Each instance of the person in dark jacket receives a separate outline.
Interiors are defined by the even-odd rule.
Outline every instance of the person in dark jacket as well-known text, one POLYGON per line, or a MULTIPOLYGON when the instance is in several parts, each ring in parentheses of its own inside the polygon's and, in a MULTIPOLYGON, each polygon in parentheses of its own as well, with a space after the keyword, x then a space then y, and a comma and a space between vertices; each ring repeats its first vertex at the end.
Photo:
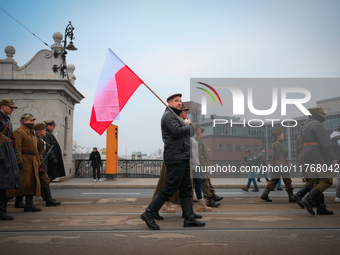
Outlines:
POLYGON ((60 177, 65 176, 65 172, 62 154, 62 152, 58 142, 56 138, 52 133, 54 130, 56 125, 54 120, 48 120, 44 121, 46 125, 46 135, 43 140, 47 142, 49 146, 53 146, 54 145, 53 149, 49 156, 47 168, 48 168, 48 175, 50 179, 51 182, 56 178, 60 177))
POLYGON ((37 140, 37 146, 39 155, 41 162, 39 166, 39 176, 41 187, 41 194, 43 198, 46 202, 46 206, 56 206, 61 204, 61 202, 57 202, 56 200, 52 198, 52 196, 50 188, 50 179, 47 173, 47 160, 48 156, 47 153, 51 150, 51 146, 50 146, 43 140, 43 136, 44 138, 46 134, 46 125, 43 123, 38 123, 33 126, 33 129, 35 132, 37 140))
POLYGON ((324 115, 326 115, 321 107, 314 107, 309 109, 311 115, 303 127, 302 132, 302 140, 304 144, 303 153, 304 163, 308 165, 310 170, 307 169, 308 178, 313 178, 314 186, 310 191, 306 199, 302 200, 302 203, 310 214, 315 215, 312 206, 313 202, 316 202, 317 206, 317 215, 331 215, 334 213, 326 209, 323 192, 333 185, 332 171, 326 169, 330 166, 335 166, 337 163, 336 157, 332 149, 330 138, 326 130, 322 124, 325 120, 324 115), (313 171, 318 168, 322 168, 322 171, 313 171), (313 166, 314 170, 311 170, 313 166))
POLYGON ((100 153, 98 151, 96 147, 94 147, 93 150, 90 155, 89 160, 91 161, 91 165, 93 169, 93 178, 95 182, 96 180, 96 176, 98 179, 98 181, 102 181, 100 177, 100 169, 102 165, 100 153))
POLYGON ((184 124, 179 116, 182 104, 181 100, 182 94, 175 94, 167 98, 168 105, 162 117, 161 122, 162 137, 164 144, 164 161, 167 168, 167 182, 164 188, 160 190, 155 198, 151 202, 143 214, 139 215, 150 229, 159 230, 159 227, 154 220, 163 204, 179 190, 179 193, 184 220, 184 227, 201 227, 205 226, 205 223, 196 221, 191 201, 192 185, 190 177, 190 136, 193 136, 194 132, 194 126, 190 123, 187 125, 184 124))
POLYGON ((13 128, 10 119, 9 115, 11 115, 14 109, 17 109, 17 107, 11 99, 2 99, 0 102, 0 219, 5 220, 13 220, 13 217, 6 214, 7 212, 7 204, 8 200, 6 197, 6 189, 11 189, 20 190, 20 183, 19 170, 17 162, 18 151, 17 150, 14 136, 13 135, 13 128))

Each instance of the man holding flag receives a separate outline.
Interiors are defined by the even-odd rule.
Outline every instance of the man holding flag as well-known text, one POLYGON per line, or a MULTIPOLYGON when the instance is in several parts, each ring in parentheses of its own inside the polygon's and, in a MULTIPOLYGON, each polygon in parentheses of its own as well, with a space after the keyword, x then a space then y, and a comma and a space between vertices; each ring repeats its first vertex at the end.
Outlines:
POLYGON ((150 229, 159 230, 159 226, 155 223, 154 219, 163 204, 179 190, 179 194, 181 201, 181 206, 183 211, 184 223, 184 227, 201 227, 205 226, 205 223, 196 221, 191 201, 191 192, 192 186, 190 178, 190 165, 189 161, 190 157, 190 138, 194 133, 194 126, 191 124, 185 125, 179 118, 179 116, 182 111, 181 94, 175 94, 167 98, 168 105, 162 117, 161 121, 162 137, 164 144, 164 161, 167 168, 167 182, 165 187, 159 191, 158 195, 151 202, 144 213, 140 217, 150 229))
POLYGON ((91 128, 101 136, 114 120, 117 119, 120 112, 138 87, 143 84, 167 107, 161 120, 161 126, 164 145, 164 161, 167 168, 167 184, 152 201, 140 218, 147 223, 147 227, 158 231, 159 227, 154 220, 163 204, 179 190, 179 194, 181 201, 181 206, 183 211, 184 227, 204 227, 205 223, 197 221, 194 214, 191 201, 191 194, 192 186, 190 178, 190 138, 194 133, 194 126, 191 124, 186 125, 179 116, 182 104, 181 98, 182 94, 175 94, 167 98, 168 106, 116 55, 109 49, 98 83, 91 115, 90 124, 91 128))

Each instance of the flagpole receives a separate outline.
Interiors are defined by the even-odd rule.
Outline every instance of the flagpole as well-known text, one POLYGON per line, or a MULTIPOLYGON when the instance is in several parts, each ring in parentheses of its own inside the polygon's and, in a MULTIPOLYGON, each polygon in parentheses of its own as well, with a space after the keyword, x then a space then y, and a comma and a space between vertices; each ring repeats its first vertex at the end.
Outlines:
POLYGON ((174 112, 169 106, 170 105, 168 105, 154 92, 147 84, 143 83, 159 100, 172 112, 173 112, 184 125, 186 125, 186 124, 183 119, 174 112))

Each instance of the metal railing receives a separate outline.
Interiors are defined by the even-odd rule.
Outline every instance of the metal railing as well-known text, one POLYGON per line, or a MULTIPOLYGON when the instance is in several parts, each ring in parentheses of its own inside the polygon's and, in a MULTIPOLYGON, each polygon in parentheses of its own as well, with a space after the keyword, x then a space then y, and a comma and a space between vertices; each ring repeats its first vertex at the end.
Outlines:
MULTIPOLYGON (((158 178, 162 167, 163 160, 118 160, 118 170, 117 177, 124 178, 158 178)), ((75 159, 75 177, 80 178, 88 178, 93 177, 93 170, 91 165, 91 161, 87 159, 75 159)), ((106 178, 106 160, 102 160, 101 177, 106 178)))
MULTIPOLYGON (((122 178, 157 178, 160 176, 163 160, 118 160, 118 170, 117 177, 122 178)), ((75 162, 75 177, 80 178, 88 178, 93 177, 93 172, 92 168, 91 163, 88 159, 76 159, 75 162)), ((226 171, 228 172, 216 172, 210 174, 210 178, 248 178, 248 173, 238 171, 234 172, 226 171)), ((218 165, 222 167, 230 165, 235 166, 238 170, 241 166, 243 161, 222 161, 217 160, 209 162, 212 167, 218 165)), ((106 160, 102 160, 101 177, 106 178, 106 160)), ((303 177, 302 173, 298 171, 291 171, 291 178, 303 177)), ((333 173, 333 177, 336 178, 336 173, 333 173)), ((269 172, 268 176, 270 179, 271 175, 269 172)))

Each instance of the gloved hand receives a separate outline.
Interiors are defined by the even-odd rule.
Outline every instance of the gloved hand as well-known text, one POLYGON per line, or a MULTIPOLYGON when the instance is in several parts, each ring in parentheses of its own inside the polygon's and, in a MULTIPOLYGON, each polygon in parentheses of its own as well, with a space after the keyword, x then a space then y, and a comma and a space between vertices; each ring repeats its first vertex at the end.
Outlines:
POLYGON ((18 163, 19 170, 22 170, 23 168, 23 163, 18 163))

